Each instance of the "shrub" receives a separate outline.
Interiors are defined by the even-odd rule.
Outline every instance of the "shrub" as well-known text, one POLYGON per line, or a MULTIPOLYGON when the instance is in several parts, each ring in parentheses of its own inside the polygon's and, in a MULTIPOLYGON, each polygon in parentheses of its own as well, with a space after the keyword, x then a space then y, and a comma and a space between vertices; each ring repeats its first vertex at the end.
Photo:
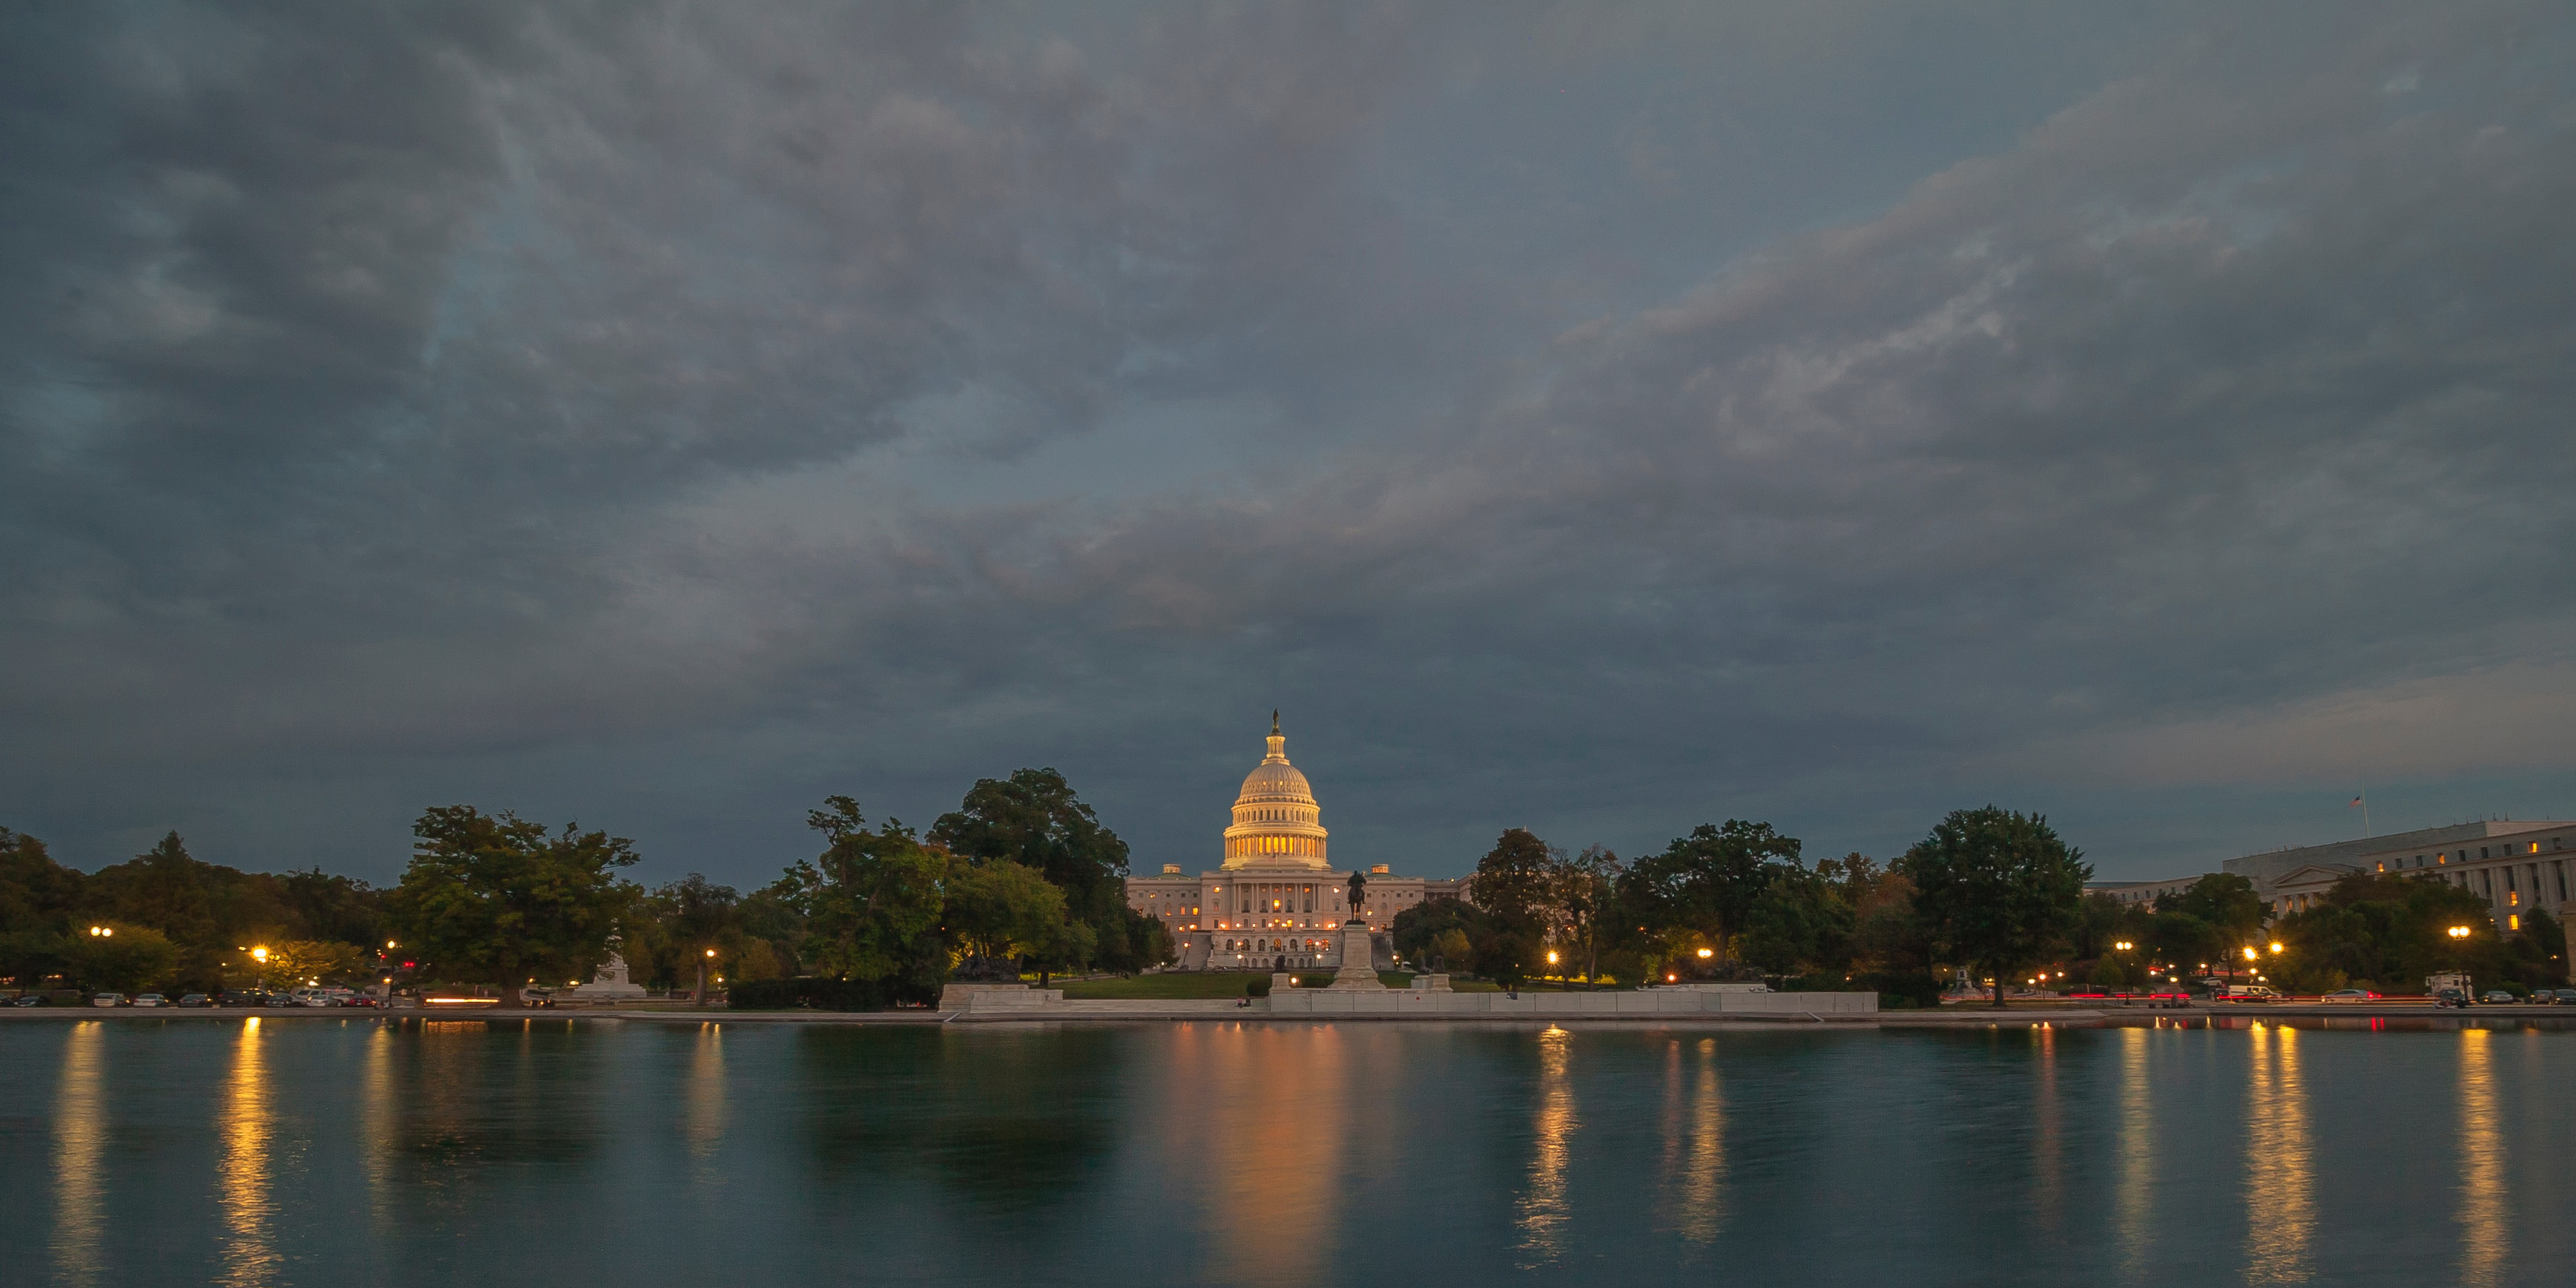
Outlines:
POLYGON ((1781 991, 1876 992, 1882 1010, 1938 1008, 1941 991, 1940 979, 1928 972, 1860 972, 1847 978, 1837 975, 1816 975, 1789 977, 1778 984, 1781 991))
POLYGON ((757 1010, 804 1009, 852 1012, 883 1010, 900 1003, 935 1003, 937 990, 897 979, 875 980, 851 980, 806 976, 784 979, 735 982, 728 991, 728 1009, 757 1010))
POLYGON ((1266 977, 1258 977, 1248 982, 1246 989, 1247 996, 1254 998, 1263 998, 1269 996, 1271 989, 1271 981, 1266 977))

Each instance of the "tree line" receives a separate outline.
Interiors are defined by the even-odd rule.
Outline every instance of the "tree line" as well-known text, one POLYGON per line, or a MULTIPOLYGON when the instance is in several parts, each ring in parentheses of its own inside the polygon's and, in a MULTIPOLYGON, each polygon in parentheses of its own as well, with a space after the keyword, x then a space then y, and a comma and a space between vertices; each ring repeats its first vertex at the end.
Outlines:
POLYGON ((2410 875, 2352 874, 2316 907, 2276 920, 2248 878, 2215 873, 2144 906, 2084 892, 2093 870, 2040 816, 1990 807, 1952 812, 1897 858, 1884 864, 1857 853, 1808 863, 1801 842, 1760 821, 1702 825, 1656 852, 1628 861, 1598 844, 1570 854, 1523 829, 1506 830, 1478 864, 1467 900, 1432 900, 1399 914, 1394 927, 1397 951, 1415 962, 1517 982, 1538 975, 1626 982, 1760 977, 1796 987, 1874 989, 1892 1005, 1932 1005, 1948 976, 1982 979, 1997 1003, 2018 984, 2137 990, 2187 988, 2208 977, 2261 978, 2285 992, 2321 993, 2352 986, 2414 993, 2433 972, 2467 970, 2479 989, 2552 987, 2567 981, 2564 930, 2543 910, 2525 912, 2519 932, 2500 932, 2484 899, 2458 886, 2410 875))
POLYGON ((1657 982, 1715 978, 1768 978, 1879 991, 1901 1002, 1930 1005, 1941 990, 1939 971, 1956 968, 1996 980, 1997 996, 2017 971, 2057 952, 2075 933, 2090 867, 2040 817, 1989 807, 1952 813, 1901 857, 1884 865, 1858 853, 1808 863, 1801 842, 1765 822, 1702 824, 1657 852, 1626 861, 1598 844, 1571 855, 1523 829, 1507 829, 1476 867, 1468 901, 1432 900, 1397 916, 1397 948, 1408 957, 1515 983, 1541 973, 1584 981, 1657 982))
POLYGON ((622 876, 638 859, 631 840, 570 823, 560 828, 464 805, 430 808, 415 822, 413 854, 399 883, 387 889, 327 872, 250 873, 192 858, 176 832, 133 861, 86 874, 53 861, 40 840, 0 828, 0 980, 20 988, 197 991, 376 978, 386 971, 427 984, 491 986, 512 1001, 526 985, 560 986, 585 979, 616 945, 637 981, 651 987, 694 985, 700 965, 729 985, 814 976, 871 984, 887 999, 928 999, 956 967, 1015 979, 1022 969, 1132 971, 1173 957, 1168 928, 1125 903, 1128 848, 1054 769, 1026 769, 977 783, 923 834, 891 819, 872 826, 853 799, 836 795, 808 815, 821 849, 748 894, 693 873, 650 890, 622 876))

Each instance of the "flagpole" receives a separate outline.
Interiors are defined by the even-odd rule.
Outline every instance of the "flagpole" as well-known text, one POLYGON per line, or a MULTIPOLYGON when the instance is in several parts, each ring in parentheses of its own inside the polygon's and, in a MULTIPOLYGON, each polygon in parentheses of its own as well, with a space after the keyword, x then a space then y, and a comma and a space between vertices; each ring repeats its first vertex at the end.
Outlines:
POLYGON ((2357 798, 2361 803, 2364 815, 2365 825, 2365 838, 2369 837, 2372 833, 2365 790, 2357 794, 2357 798))

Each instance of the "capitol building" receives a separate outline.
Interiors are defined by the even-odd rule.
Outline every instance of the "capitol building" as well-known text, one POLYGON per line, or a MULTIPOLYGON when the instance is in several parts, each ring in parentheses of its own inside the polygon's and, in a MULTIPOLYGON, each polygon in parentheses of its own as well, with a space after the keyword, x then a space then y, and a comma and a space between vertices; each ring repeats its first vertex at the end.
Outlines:
MULTIPOLYGON (((1131 906, 1166 923, 1175 939, 1180 970, 1289 970, 1339 967, 1349 871, 1331 866, 1320 807, 1305 775, 1288 761, 1275 712, 1265 758, 1246 777, 1223 835, 1221 866, 1189 877, 1179 864, 1164 864, 1160 876, 1130 877, 1125 886, 1131 906)), ((1433 879, 1393 875, 1386 863, 1367 868, 1364 915, 1378 969, 1393 966, 1389 934, 1395 914, 1431 898, 1468 898, 1467 878, 1433 879)))

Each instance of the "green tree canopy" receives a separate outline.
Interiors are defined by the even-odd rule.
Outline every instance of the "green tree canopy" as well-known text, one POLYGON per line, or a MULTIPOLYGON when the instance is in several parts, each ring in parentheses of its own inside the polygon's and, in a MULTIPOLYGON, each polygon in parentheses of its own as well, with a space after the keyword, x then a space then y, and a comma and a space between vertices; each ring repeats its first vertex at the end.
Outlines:
POLYGON ((927 839, 973 864, 1002 860, 1032 868, 1073 896, 1078 907, 1095 891, 1115 888, 1127 873, 1128 847, 1114 832, 1101 825, 1091 807, 1081 802, 1063 776, 1053 768, 1019 769, 1006 780, 980 779, 967 793, 959 809, 936 819, 927 839))
MULTIPOLYGON (((872 831, 852 797, 830 796, 825 809, 809 812, 808 825, 825 836, 828 846, 818 858, 794 865, 782 882, 787 900, 803 918, 803 936, 796 951, 814 969, 845 979, 901 981, 916 988, 934 988, 948 973, 948 953, 937 932, 948 903, 945 886, 951 876, 952 858, 939 849, 924 845, 895 819, 872 831)), ((1000 918, 1004 936, 1019 925, 1012 913, 1000 918)))
POLYGON ((1742 957, 1768 974, 1781 975, 1803 972, 1841 972, 1850 964, 1857 916, 1838 883, 1794 863, 1772 866, 1764 887, 1743 916, 1742 957))
POLYGON ((1687 836, 1674 839, 1663 852, 1637 859, 1628 868, 1620 885, 1625 924, 1641 927, 1638 933, 1656 940, 1661 953, 1679 953, 1687 940, 1703 942, 1723 958, 1734 953, 1733 937, 1743 930, 1748 913, 1768 885, 1771 868, 1798 863, 1802 845, 1797 838, 1781 835, 1768 823, 1731 819, 1721 826, 1701 824, 1687 836))
POLYGON ((1086 956, 1088 928, 1067 920, 1064 893, 1035 868, 999 859, 973 865, 953 864, 946 880, 945 924, 949 933, 971 953, 996 961, 1027 958, 1046 966, 1086 956))
POLYGON ((2337 882, 2319 906, 2286 917, 2274 928, 2290 959, 2283 964, 2298 983, 2315 983, 2331 975, 2350 981, 2366 981, 2387 991, 2419 991, 2426 977, 2441 971, 2468 970, 2484 987, 2508 979, 2509 948, 2497 932, 2489 905, 2475 893, 2440 880, 2397 874, 2355 873, 2337 882), (2448 933, 2455 925, 2470 931, 2463 939, 2448 933))
POLYGON ((586 977, 605 956, 605 944, 620 916, 641 894, 615 872, 637 861, 629 840, 567 824, 559 834, 508 812, 488 816, 470 806, 430 808, 415 822, 415 853, 391 899, 395 922, 437 975, 453 981, 497 984, 506 1005, 517 1005, 520 988, 531 978, 546 982, 586 977))
POLYGON ((1475 905, 1484 912, 1488 920, 1535 931, 1549 916, 1556 896, 1558 855, 1544 842, 1526 829, 1513 828, 1502 831, 1495 846, 1480 859, 1469 884, 1475 905))
POLYGON ((2250 879, 2230 872, 2205 875, 2183 890, 2157 899, 2156 906, 2158 912, 2177 912, 2187 914, 2210 926, 2225 944, 2236 950, 2254 942, 2263 930, 2269 911, 2250 879))
POLYGON ((1990 806, 1952 812, 1894 866, 1914 885, 1916 908, 1953 960, 1992 974, 1996 1006, 2002 1006, 2005 981, 2018 968, 2043 957, 2072 934, 2090 870, 2078 851, 2066 845, 2039 814, 2026 815, 1990 806))
POLYGON ((179 963, 179 949, 167 935, 147 925, 110 923, 106 928, 115 932, 109 935, 91 935, 84 932, 67 936, 62 955, 74 980, 85 990, 133 993, 167 984, 179 963))

